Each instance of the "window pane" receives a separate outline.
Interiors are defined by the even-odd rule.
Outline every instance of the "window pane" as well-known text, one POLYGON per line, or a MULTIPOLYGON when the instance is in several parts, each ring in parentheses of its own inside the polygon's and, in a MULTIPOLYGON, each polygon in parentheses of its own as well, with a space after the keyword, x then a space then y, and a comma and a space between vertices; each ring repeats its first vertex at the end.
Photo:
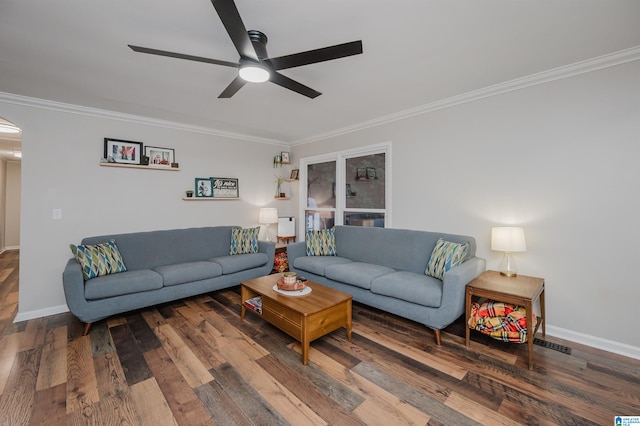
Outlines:
POLYGON ((385 209, 385 153, 349 158, 346 161, 346 199, 345 204, 346 208, 375 209, 385 209))
POLYGON ((305 212, 306 216, 306 230, 321 230, 333 228, 335 223, 335 211, 320 211, 308 210, 305 212))
POLYGON ((384 213, 366 213, 352 212, 348 212, 344 214, 344 224, 353 226, 376 227, 384 227, 385 216, 384 213))
POLYGON ((312 208, 335 208, 336 204, 334 189, 336 178, 336 161, 331 162, 311 164, 307 166, 307 207, 312 208))

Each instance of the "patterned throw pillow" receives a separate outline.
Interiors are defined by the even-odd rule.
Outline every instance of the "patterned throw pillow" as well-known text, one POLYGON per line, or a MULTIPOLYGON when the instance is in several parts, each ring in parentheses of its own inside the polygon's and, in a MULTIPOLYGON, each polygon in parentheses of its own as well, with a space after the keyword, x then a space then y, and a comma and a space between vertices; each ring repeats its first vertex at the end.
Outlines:
POLYGON ((239 228, 233 228, 232 231, 230 251, 230 255, 253 253, 257 253, 259 249, 258 246, 258 236, 260 228, 258 225, 258 227, 245 229, 239 228))
POLYGON ((450 242, 440 238, 437 242, 429 260, 425 274, 442 280, 446 271, 464 262, 468 249, 468 243, 462 244, 450 242))
POLYGON ((83 277, 85 281, 95 277, 122 272, 126 272, 126 267, 120 253, 114 240, 108 242, 95 245, 76 245, 70 244, 70 248, 76 260, 81 265, 82 269, 83 277))
POLYGON ((312 231, 308 230, 306 233, 306 250, 307 256, 336 256, 336 246, 334 228, 328 229, 317 231, 312 231))

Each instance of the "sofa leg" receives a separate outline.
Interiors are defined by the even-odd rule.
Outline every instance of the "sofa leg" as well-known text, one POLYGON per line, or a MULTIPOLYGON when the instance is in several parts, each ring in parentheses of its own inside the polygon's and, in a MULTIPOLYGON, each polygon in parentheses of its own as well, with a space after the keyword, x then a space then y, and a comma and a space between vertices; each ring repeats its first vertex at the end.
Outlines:
POLYGON ((85 323, 84 331, 83 336, 89 335, 88 334, 91 327, 92 323, 85 323))
POLYGON ((438 329, 433 329, 436 343, 437 346, 441 346, 441 337, 440 330, 438 329))

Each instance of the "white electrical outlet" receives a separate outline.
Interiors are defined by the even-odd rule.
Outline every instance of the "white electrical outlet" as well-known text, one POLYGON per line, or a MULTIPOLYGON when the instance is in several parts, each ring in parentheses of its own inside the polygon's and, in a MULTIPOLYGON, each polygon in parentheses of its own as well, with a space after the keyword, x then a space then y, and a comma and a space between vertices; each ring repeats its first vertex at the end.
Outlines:
POLYGON ((61 220, 62 218, 62 209, 53 209, 52 212, 52 219, 55 220, 61 220))

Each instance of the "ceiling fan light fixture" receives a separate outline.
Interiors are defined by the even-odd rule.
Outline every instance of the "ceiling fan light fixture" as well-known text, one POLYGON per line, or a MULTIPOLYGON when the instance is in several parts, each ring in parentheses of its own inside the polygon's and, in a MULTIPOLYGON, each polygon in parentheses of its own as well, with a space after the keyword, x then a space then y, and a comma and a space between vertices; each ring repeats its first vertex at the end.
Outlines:
POLYGON ((260 64, 254 63, 250 63, 248 64, 241 64, 239 70, 239 76, 246 81, 256 83, 260 83, 268 81, 270 77, 270 73, 268 69, 260 64))

